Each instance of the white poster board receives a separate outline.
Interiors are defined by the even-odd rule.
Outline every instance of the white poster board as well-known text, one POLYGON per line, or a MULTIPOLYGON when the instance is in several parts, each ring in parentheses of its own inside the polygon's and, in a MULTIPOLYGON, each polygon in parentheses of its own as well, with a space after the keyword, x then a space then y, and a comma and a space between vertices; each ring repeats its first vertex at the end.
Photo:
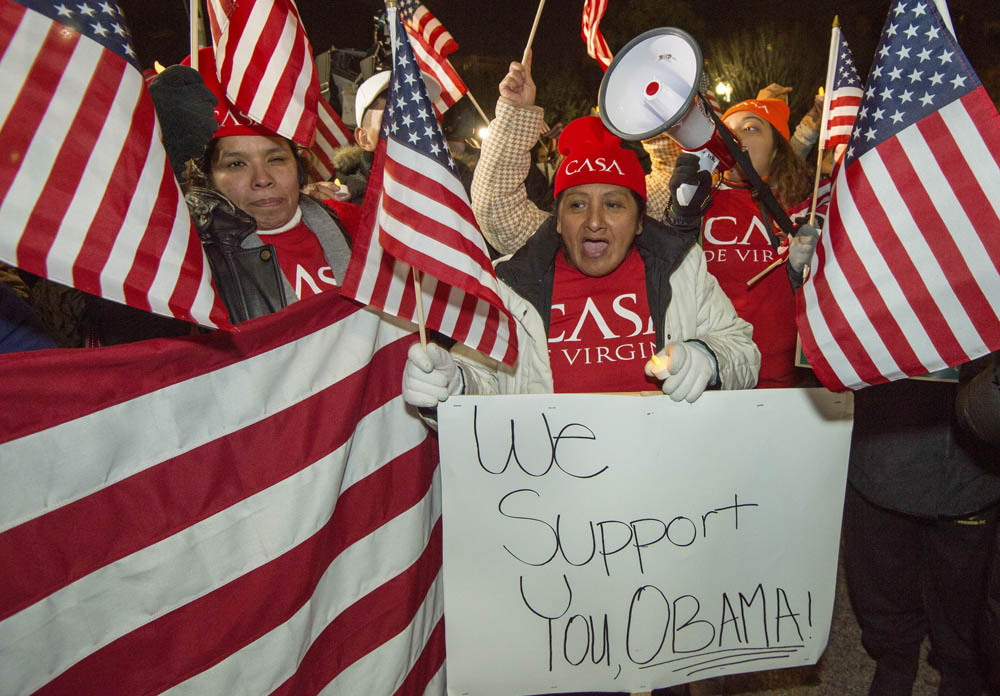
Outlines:
POLYGON ((709 392, 693 404, 676 403, 665 397, 557 395, 451 398, 438 409, 442 473, 448 694, 504 695, 592 691, 639 692, 726 674, 814 664, 826 646, 832 614, 841 519, 853 410, 853 396, 819 389, 709 392))

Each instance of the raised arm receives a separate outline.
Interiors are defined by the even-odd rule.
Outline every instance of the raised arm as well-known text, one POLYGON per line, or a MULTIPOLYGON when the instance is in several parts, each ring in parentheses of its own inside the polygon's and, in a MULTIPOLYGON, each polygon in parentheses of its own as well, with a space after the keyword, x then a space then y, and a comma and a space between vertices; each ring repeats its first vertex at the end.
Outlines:
POLYGON ((647 198, 647 215, 661 221, 665 221, 665 212, 669 197, 669 182, 674 169, 676 159, 682 151, 679 144, 668 135, 664 133, 649 139, 641 141, 643 148, 650 158, 651 172, 646 176, 647 198))
POLYGON ((544 111, 534 103, 536 89, 530 73, 531 58, 529 53, 528 63, 512 62, 508 73, 500 84, 500 97, 496 106, 496 117, 491 123, 476 166, 471 189, 471 201, 474 214, 487 241, 502 254, 514 253, 548 217, 548 213, 537 208, 528 198, 524 182, 532 165, 530 151, 543 129, 544 111))

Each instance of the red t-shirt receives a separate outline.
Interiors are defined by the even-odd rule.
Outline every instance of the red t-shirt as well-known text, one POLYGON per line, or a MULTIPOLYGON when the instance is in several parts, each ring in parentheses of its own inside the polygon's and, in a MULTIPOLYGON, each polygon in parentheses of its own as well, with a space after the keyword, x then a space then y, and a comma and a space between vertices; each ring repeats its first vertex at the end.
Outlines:
POLYGON ((339 218, 346 232, 352 239, 356 237, 361 220, 362 206, 345 201, 339 201, 328 199, 322 201, 335 212, 339 218))
POLYGON ((793 387, 798 381, 794 366, 794 361, 797 331, 794 317, 795 305, 793 293, 784 267, 780 266, 749 288, 745 283, 778 258, 777 252, 771 247, 758 207, 747 189, 722 189, 716 192, 713 202, 704 217, 702 235, 708 271, 716 277, 722 289, 731 301, 738 315, 753 326, 753 339, 762 353, 758 388, 793 387))
POLYGON ((595 278, 584 275, 569 265, 561 249, 556 259, 548 344, 555 393, 569 393, 629 392, 658 389, 658 383, 644 374, 644 365, 655 351, 655 333, 648 306, 644 266, 637 250, 633 247, 620 266, 607 276, 595 278))
POLYGON ((337 288, 338 283, 326 259, 321 246, 316 236, 301 220, 298 224, 287 230, 275 233, 257 232, 264 243, 274 245, 279 265, 300 300, 337 288))

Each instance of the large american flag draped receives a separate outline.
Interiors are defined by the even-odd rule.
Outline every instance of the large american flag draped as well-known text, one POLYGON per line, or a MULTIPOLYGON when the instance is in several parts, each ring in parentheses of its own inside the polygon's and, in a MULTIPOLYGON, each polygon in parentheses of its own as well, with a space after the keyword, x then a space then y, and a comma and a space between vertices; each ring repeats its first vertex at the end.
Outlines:
POLYGON ((39 351, 3 356, 0 377, 10 407, 0 411, 0 667, 0 694, 141 694, 440 694, 444 693, 440 499, 436 441, 400 396, 402 369, 415 336, 347 300, 323 294, 241 326, 241 331, 93 349, 39 351))
POLYGON ((599 24, 607 8, 608 0, 585 0, 583 9, 581 35, 586 45, 588 56, 597 60, 605 72, 612 61, 613 56, 599 28, 599 24))
POLYGON ((439 116, 444 113, 468 92, 468 88, 446 57, 458 48, 458 44, 436 18, 417 0, 400 0, 398 10, 410 42, 415 59, 421 70, 435 79, 441 87, 441 93, 434 102, 434 108, 439 116))
POLYGON ((228 326, 228 316, 212 287, 209 268, 163 149, 156 115, 133 52, 122 15, 113 1, 68 3, 51 0, 0 0, 0 140, 4 152, 0 165, 0 259, 54 281, 139 308, 211 326, 228 326))
POLYGON ((855 388, 921 374, 960 364, 1000 347, 1000 218, 996 202, 1000 200, 1000 116, 932 2, 896 0, 891 7, 846 155, 835 180, 826 233, 822 236, 813 265, 814 273, 797 297, 797 320, 805 355, 824 384, 831 389, 855 388))
POLYGON ((862 98, 862 84, 848 45, 839 26, 834 26, 832 30, 831 43, 831 52, 825 91, 826 95, 818 148, 822 150, 848 143, 862 98))
POLYGON ((294 0, 208 0, 207 6, 219 80, 229 99, 244 115, 267 128, 304 146, 311 146, 316 127, 319 92, 319 81, 311 46, 304 29, 294 0))
POLYGON ((356 236, 342 292, 348 296, 416 322, 417 306, 411 267, 423 272, 422 294, 426 325, 510 365, 516 359, 517 343, 513 320, 499 298, 497 281, 484 242, 429 101, 425 87, 399 19, 392 8, 388 12, 393 52, 393 67, 379 141, 365 198, 360 233, 356 236))

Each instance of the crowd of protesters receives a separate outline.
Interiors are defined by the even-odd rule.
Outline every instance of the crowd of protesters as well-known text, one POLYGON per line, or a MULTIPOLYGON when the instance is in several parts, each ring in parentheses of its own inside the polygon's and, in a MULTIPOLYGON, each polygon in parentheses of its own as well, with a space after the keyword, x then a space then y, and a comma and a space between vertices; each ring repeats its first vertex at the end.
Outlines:
MULTIPOLYGON (((500 84, 494 119, 477 158, 466 160, 473 212, 487 242, 502 256, 495 265, 503 300, 516 318, 520 356, 514 368, 497 364, 461 346, 412 345, 404 372, 403 397, 433 422, 433 408, 453 395, 661 391, 675 401, 695 402, 705 390, 815 386, 810 371, 796 366, 795 295, 811 262, 822 221, 814 226, 799 220, 791 237, 777 227, 752 191, 740 166, 712 178, 665 134, 642 142, 652 166, 645 172, 637 156, 591 114, 568 123, 558 141, 560 160, 554 178, 542 177, 550 201, 529 195, 529 183, 540 175, 530 154, 544 128, 529 59, 513 63, 500 84), (570 361, 559 342, 574 334, 576 354, 614 356, 607 360, 570 361), (788 254, 786 267, 749 286, 747 280, 770 266, 780 253, 788 254), (587 306, 602 314, 614 338, 587 321, 587 306), (681 185, 697 191, 684 205, 676 194, 681 185), (613 309, 628 303, 628 316, 613 309)), ((914 686, 924 637, 931 636, 931 664, 941 673, 940 694, 958 696, 1000 692, 1000 480, 1000 361, 995 354, 961 367, 958 382, 905 380, 858 391, 844 517, 847 583, 865 649, 876 663, 870 694, 908 694, 914 686)), ((197 72, 182 65, 170 68, 150 84, 168 153, 203 243, 216 286, 234 323, 250 320, 312 295, 338 292, 351 254, 352 236, 359 219, 390 80, 387 71, 360 79, 355 103, 356 143, 336 157, 339 183, 306 181, 306 150, 242 116, 226 99, 214 76, 211 49, 203 49, 197 72)), ((0 269, 0 346, 4 352, 104 344, 197 332, 192 326, 130 310, 4 267, 0 269)), ((783 87, 770 84, 753 98, 735 103, 722 116, 783 208, 790 211, 810 195, 813 172, 804 158, 815 141, 815 114, 807 115, 792 132, 783 87)))

